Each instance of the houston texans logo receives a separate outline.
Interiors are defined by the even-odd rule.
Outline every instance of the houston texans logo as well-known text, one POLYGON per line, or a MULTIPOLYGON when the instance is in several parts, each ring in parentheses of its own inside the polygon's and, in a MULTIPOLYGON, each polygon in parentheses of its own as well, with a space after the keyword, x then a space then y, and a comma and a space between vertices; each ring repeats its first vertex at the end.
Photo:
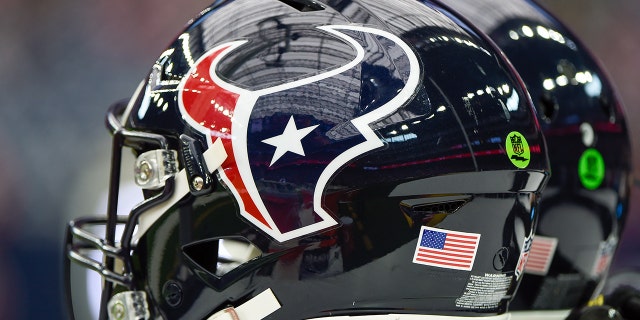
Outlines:
POLYGON ((392 114, 412 97, 418 84, 419 70, 418 59, 408 45, 398 37, 388 32, 368 27, 345 25, 330 25, 317 28, 347 42, 356 53, 351 61, 334 69, 283 84, 256 90, 248 90, 222 80, 217 73, 217 67, 224 57, 241 48, 247 41, 234 41, 221 44, 210 50, 197 60, 179 86, 179 106, 185 120, 193 127, 211 137, 208 148, 219 147, 227 155, 220 167, 214 168, 237 200, 243 217, 276 240, 282 242, 326 229, 339 223, 323 204, 324 189, 336 172, 360 155, 383 146, 383 142, 369 126, 392 114), (363 73, 386 71, 377 85, 394 94, 382 95, 364 105, 362 101, 363 73))

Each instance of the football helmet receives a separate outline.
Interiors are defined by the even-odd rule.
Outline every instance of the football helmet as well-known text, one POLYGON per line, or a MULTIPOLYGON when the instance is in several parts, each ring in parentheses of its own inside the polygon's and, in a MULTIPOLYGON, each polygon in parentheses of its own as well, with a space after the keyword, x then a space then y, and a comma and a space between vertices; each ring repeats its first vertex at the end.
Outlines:
POLYGON ((541 200, 539 221, 525 270, 526 275, 511 306, 515 309, 560 310, 583 306, 591 299, 599 295, 626 220, 630 188, 631 158, 629 135, 622 106, 611 83, 592 55, 566 27, 533 1, 523 0, 506 2, 497 0, 441 0, 447 5, 456 10, 491 37, 505 53, 523 79, 535 105, 548 145, 552 176, 541 200))
POLYGON ((533 233, 539 196, 549 174, 547 150, 528 94, 511 66, 487 39, 430 1, 382 1, 240 0, 216 2, 191 22, 158 58, 130 101, 117 103, 108 110, 107 125, 114 137, 109 202, 106 217, 76 219, 67 226, 67 258, 100 273, 106 281, 102 294, 102 317, 114 319, 303 319, 333 317, 366 317, 402 319, 450 319, 467 316, 504 319, 506 307, 521 277, 526 245, 533 233), (122 148, 131 149, 136 158, 133 177, 146 199, 125 216, 116 215, 122 148), (89 231, 97 226, 106 228, 104 239, 89 231), (92 251, 99 251, 105 259, 90 258, 92 251), (116 240, 116 225, 124 228, 116 240))

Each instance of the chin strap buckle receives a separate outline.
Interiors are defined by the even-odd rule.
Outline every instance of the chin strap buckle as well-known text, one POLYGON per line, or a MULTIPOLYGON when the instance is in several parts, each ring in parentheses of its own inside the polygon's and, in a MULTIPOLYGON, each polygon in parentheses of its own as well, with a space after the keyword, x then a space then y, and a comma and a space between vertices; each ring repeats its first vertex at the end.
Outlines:
POLYGON ((111 320, 150 320, 150 315, 147 303, 145 291, 126 291, 114 295, 110 300, 108 304, 108 318, 111 320))

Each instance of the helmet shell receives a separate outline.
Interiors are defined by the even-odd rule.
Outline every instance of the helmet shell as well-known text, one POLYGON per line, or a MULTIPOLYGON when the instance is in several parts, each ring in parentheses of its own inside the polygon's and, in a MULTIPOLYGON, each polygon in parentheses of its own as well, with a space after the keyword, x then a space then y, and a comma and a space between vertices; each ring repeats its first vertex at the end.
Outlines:
MULTIPOLYGON (((162 134, 179 154, 181 170, 176 177, 176 193, 185 192, 141 214, 131 258, 134 287, 147 292, 151 314, 168 318, 205 318, 229 305, 236 307, 270 288, 281 305, 267 319, 296 319, 340 315, 387 314, 488 315, 504 313, 521 275, 522 250, 532 234, 538 197, 548 175, 547 149, 528 94, 509 64, 488 41, 448 12, 427 1, 274 1, 237 0, 217 2, 192 21, 155 62, 148 77, 132 99, 122 118, 126 130, 162 134), (450 261, 423 262, 419 257, 419 251, 432 237, 473 237, 460 258, 453 250, 445 254, 450 261), (193 190, 193 155, 201 156, 212 175, 193 190), (228 246, 241 247, 242 255, 228 246)), ((148 147, 139 143, 133 150, 140 155, 148 147)))

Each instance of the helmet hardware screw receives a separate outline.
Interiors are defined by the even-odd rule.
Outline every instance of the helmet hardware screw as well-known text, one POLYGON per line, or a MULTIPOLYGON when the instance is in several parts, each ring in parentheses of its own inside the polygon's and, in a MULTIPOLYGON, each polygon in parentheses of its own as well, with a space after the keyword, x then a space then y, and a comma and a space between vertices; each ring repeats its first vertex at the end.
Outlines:
POLYGON ((170 280, 164 284, 162 290, 162 294, 164 298, 166 303, 170 306, 175 308, 181 304, 183 296, 183 292, 181 286, 176 281, 170 280))
POLYGON ((195 176, 192 181, 192 185, 194 189, 198 191, 202 190, 204 186, 204 182, 203 178, 199 176, 195 176))
POLYGON ((152 170, 153 170, 150 164, 146 161, 142 161, 139 166, 137 174, 140 181, 145 182, 146 182, 151 178, 152 174, 152 170))
POLYGON ((110 310, 113 317, 115 317, 115 319, 120 320, 125 318, 125 308, 124 304, 120 301, 117 301, 111 308, 111 310, 110 310))

